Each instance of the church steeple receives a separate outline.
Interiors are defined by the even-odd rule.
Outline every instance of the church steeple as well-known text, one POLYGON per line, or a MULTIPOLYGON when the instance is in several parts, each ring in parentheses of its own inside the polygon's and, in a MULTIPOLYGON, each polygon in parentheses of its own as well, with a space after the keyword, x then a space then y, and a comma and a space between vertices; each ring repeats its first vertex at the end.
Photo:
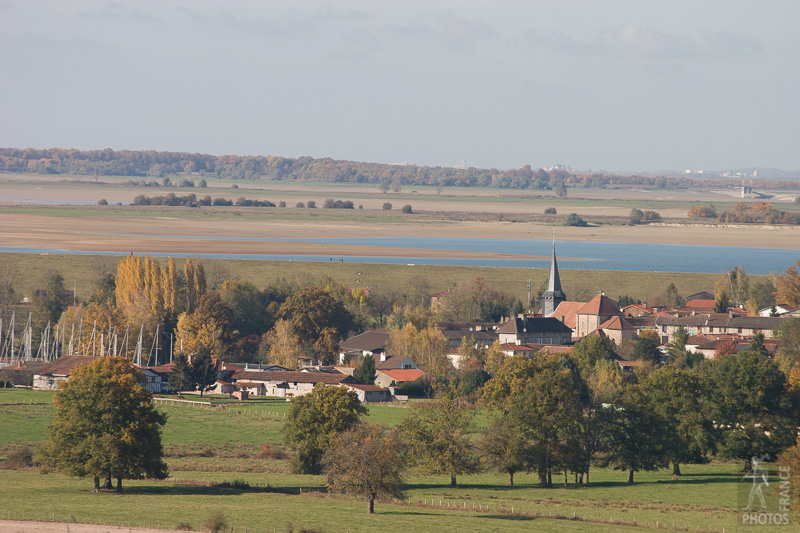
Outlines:
POLYGON ((557 263, 555 248, 555 244, 553 241, 553 248, 550 272, 546 291, 541 295, 542 307, 542 314, 546 317, 551 316, 560 303, 566 300, 566 296, 563 291, 561 286, 557 263))

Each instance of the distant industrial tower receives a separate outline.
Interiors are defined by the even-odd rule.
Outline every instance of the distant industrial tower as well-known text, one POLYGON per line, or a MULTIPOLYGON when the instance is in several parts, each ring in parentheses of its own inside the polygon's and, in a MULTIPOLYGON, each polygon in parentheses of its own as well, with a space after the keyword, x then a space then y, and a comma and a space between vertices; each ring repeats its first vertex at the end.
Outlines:
POLYGON ((541 295, 542 307, 542 313, 545 318, 551 316, 560 303, 567 299, 562 289, 557 264, 555 248, 555 243, 553 243, 553 251, 550 272, 546 291, 541 295))

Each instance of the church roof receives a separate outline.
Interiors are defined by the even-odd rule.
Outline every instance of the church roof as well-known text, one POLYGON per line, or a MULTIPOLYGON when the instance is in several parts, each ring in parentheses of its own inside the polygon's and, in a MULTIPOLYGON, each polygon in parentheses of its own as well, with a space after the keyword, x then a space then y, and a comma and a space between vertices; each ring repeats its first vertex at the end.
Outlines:
POLYGON ((578 310, 577 314, 604 316, 620 316, 623 314, 620 310, 616 302, 602 294, 599 294, 578 310))

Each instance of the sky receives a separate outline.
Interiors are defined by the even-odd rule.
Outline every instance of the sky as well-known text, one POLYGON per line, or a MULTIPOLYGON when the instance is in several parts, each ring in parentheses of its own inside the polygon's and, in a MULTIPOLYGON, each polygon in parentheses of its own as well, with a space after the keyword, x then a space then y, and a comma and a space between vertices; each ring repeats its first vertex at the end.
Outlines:
POLYGON ((800 169, 800 3, 796 0, 370 0, 250 0, 145 0, 108 2, 85 0, 0 0, 0 147, 15 147, 181 151, 215 154, 306 156, 376 162, 450 166, 460 164, 503 169, 560 164, 592 171, 725 170, 752 167, 800 169))

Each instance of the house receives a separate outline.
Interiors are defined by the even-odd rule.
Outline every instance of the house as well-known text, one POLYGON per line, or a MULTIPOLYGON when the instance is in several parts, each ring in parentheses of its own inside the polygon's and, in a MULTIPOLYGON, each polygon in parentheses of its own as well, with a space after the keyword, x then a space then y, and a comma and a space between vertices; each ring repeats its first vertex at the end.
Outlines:
POLYGON ((614 316, 609 319, 599 326, 598 330, 603 331, 609 339, 613 340, 617 345, 621 344, 622 340, 636 340, 638 336, 636 328, 622 316, 614 316))
POLYGON ((339 363, 343 364, 348 360, 357 360, 364 356, 381 354, 385 353, 385 347, 389 337, 388 333, 373 331, 368 331, 351 337, 339 344, 339 363))
POLYGON ((413 369, 418 369, 418 366, 408 356, 402 355, 394 355, 386 359, 376 363, 376 370, 413 369))
POLYGON ((632 304, 622 308, 622 312, 627 316, 632 317, 639 317, 646 316, 655 312, 655 309, 650 308, 643 304, 632 304))
POLYGON ((33 377, 33 386, 34 390, 56 390, 60 381, 68 381, 72 372, 78 368, 92 363, 100 358, 91 356, 63 355, 38 369, 36 374, 33 377))
POLYGON ((362 403, 383 402, 391 401, 391 395, 389 390, 376 385, 363 384, 359 383, 344 383, 341 385, 349 390, 353 391, 357 394, 359 399, 362 403))
POLYGON ((428 376, 427 374, 418 369, 392 369, 390 370, 379 370, 376 372, 377 376, 375 380, 375 385, 386 388, 395 385, 401 385, 402 383, 415 381, 420 378, 428 376))
POLYGON ((571 343, 573 330, 554 317, 532 317, 524 314, 517 317, 509 319, 497 329, 500 344, 542 344, 563 345, 571 343))
POLYGON ((763 317, 782 316, 791 314, 799 309, 795 307, 787 304, 777 304, 773 306, 760 309, 758 312, 758 316, 763 317))
POLYGON ((576 311, 576 332, 578 337, 583 337, 600 328, 600 326, 613 317, 623 315, 616 302, 605 296, 602 292, 576 311))
POLYGON ((486 328, 485 325, 476 323, 472 324, 466 323, 440 323, 438 327, 442 334, 447 340, 450 348, 458 348, 462 343, 464 339, 474 339, 476 347, 481 347, 488 348, 497 340, 497 336, 493 329, 486 328))
POLYGON ((338 385, 346 383, 359 383, 351 376, 343 373, 282 371, 264 372, 238 371, 231 376, 234 386, 239 390, 246 390, 250 395, 265 396, 290 397, 309 394, 317 383, 322 383, 328 385, 338 385))
POLYGON ((508 357, 512 357, 518 355, 524 355, 530 358, 537 350, 531 345, 525 344, 505 343, 500 345, 501 351, 508 357))

